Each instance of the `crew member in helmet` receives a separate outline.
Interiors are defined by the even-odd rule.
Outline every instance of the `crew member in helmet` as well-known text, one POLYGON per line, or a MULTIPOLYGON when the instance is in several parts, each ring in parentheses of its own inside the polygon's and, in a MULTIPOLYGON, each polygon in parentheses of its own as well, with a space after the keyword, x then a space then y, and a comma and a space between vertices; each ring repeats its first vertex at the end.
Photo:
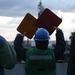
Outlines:
POLYGON ((26 61, 25 66, 26 75, 56 75, 56 60, 64 59, 63 58, 63 54, 65 50, 65 42, 63 33, 61 29, 57 28, 56 33, 56 46, 54 50, 53 50, 49 48, 48 47, 49 42, 50 38, 49 32, 45 29, 43 28, 39 28, 36 32, 34 38, 36 48, 35 46, 35 48, 31 48, 27 50, 28 49, 23 48, 22 44, 23 40, 23 36, 19 34, 17 35, 14 41, 14 47, 16 51, 20 51, 20 55, 18 56, 22 55, 22 57, 24 57, 22 60, 26 61))
POLYGON ((16 52, 15 51, 7 41, 4 37, 0 35, 0 75, 5 75, 4 69, 6 69, 10 70, 14 68, 16 64, 16 52))

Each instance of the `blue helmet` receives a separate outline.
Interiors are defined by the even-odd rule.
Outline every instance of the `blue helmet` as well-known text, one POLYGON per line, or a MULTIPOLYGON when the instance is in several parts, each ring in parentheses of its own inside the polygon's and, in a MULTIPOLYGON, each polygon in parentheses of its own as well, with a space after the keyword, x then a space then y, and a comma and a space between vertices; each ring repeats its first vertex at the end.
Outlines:
POLYGON ((34 38, 34 40, 41 41, 45 41, 50 39, 50 37, 48 36, 50 36, 48 31, 47 30, 43 28, 39 28, 36 32, 34 38))

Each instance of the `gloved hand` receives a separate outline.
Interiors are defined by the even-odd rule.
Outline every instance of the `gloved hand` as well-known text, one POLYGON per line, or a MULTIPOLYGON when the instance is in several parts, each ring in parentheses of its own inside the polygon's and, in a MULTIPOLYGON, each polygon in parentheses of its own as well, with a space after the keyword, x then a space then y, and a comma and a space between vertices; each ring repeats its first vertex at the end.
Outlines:
POLYGON ((56 32, 61 31, 61 30, 62 29, 58 28, 57 27, 56 32))
POLYGON ((23 37, 26 35, 26 32, 22 33, 24 34, 19 33, 16 35, 19 35, 23 37))
POLYGON ((3 45, 5 40, 1 35, 0 38, 0 49, 3 45))
POLYGON ((61 29, 54 26, 54 27, 56 31, 56 32, 63 31, 61 29))

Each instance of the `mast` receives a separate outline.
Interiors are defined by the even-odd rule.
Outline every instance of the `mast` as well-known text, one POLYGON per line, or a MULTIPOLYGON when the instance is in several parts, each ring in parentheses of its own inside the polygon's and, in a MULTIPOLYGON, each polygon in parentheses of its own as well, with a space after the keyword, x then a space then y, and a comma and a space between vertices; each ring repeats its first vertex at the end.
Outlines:
POLYGON ((41 0, 40 1, 38 5, 38 11, 39 9, 38 13, 38 17, 41 15, 44 10, 44 6, 42 4, 41 0))

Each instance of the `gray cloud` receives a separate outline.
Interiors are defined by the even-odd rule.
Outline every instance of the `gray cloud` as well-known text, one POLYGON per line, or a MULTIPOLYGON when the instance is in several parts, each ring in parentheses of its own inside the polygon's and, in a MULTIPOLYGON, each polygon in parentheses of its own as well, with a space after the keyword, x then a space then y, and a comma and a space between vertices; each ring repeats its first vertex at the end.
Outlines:
MULTIPOLYGON (((35 16, 36 15, 37 17, 38 11, 38 7, 37 9, 38 5, 38 2, 39 4, 40 0, 0 0, 0 16, 11 16, 16 17, 23 16, 28 12, 35 16)), ((61 0, 42 0, 42 3, 45 8, 47 7, 48 8, 52 10, 60 10, 66 12, 70 12, 75 11, 75 0, 67 0, 69 1, 61 0)))
POLYGON ((74 0, 68 0, 68 1, 65 1, 65 0, 46 0, 44 1, 44 5, 46 5, 48 7, 54 10, 59 10, 59 9, 63 11, 75 11, 75 8, 74 7, 75 7, 75 1, 74 0), (45 3, 47 3, 45 4, 45 3), (46 2, 47 1, 47 2, 46 2))
POLYGON ((71 21, 75 23, 75 18, 71 21))
POLYGON ((0 0, 0 16, 24 16, 27 12, 31 12, 33 15, 35 13, 36 15, 37 9, 37 4, 36 6, 37 0, 35 0, 33 3, 33 0, 30 1, 26 0, 11 0, 13 1, 8 0, 4 1, 6 0, 0 0))

